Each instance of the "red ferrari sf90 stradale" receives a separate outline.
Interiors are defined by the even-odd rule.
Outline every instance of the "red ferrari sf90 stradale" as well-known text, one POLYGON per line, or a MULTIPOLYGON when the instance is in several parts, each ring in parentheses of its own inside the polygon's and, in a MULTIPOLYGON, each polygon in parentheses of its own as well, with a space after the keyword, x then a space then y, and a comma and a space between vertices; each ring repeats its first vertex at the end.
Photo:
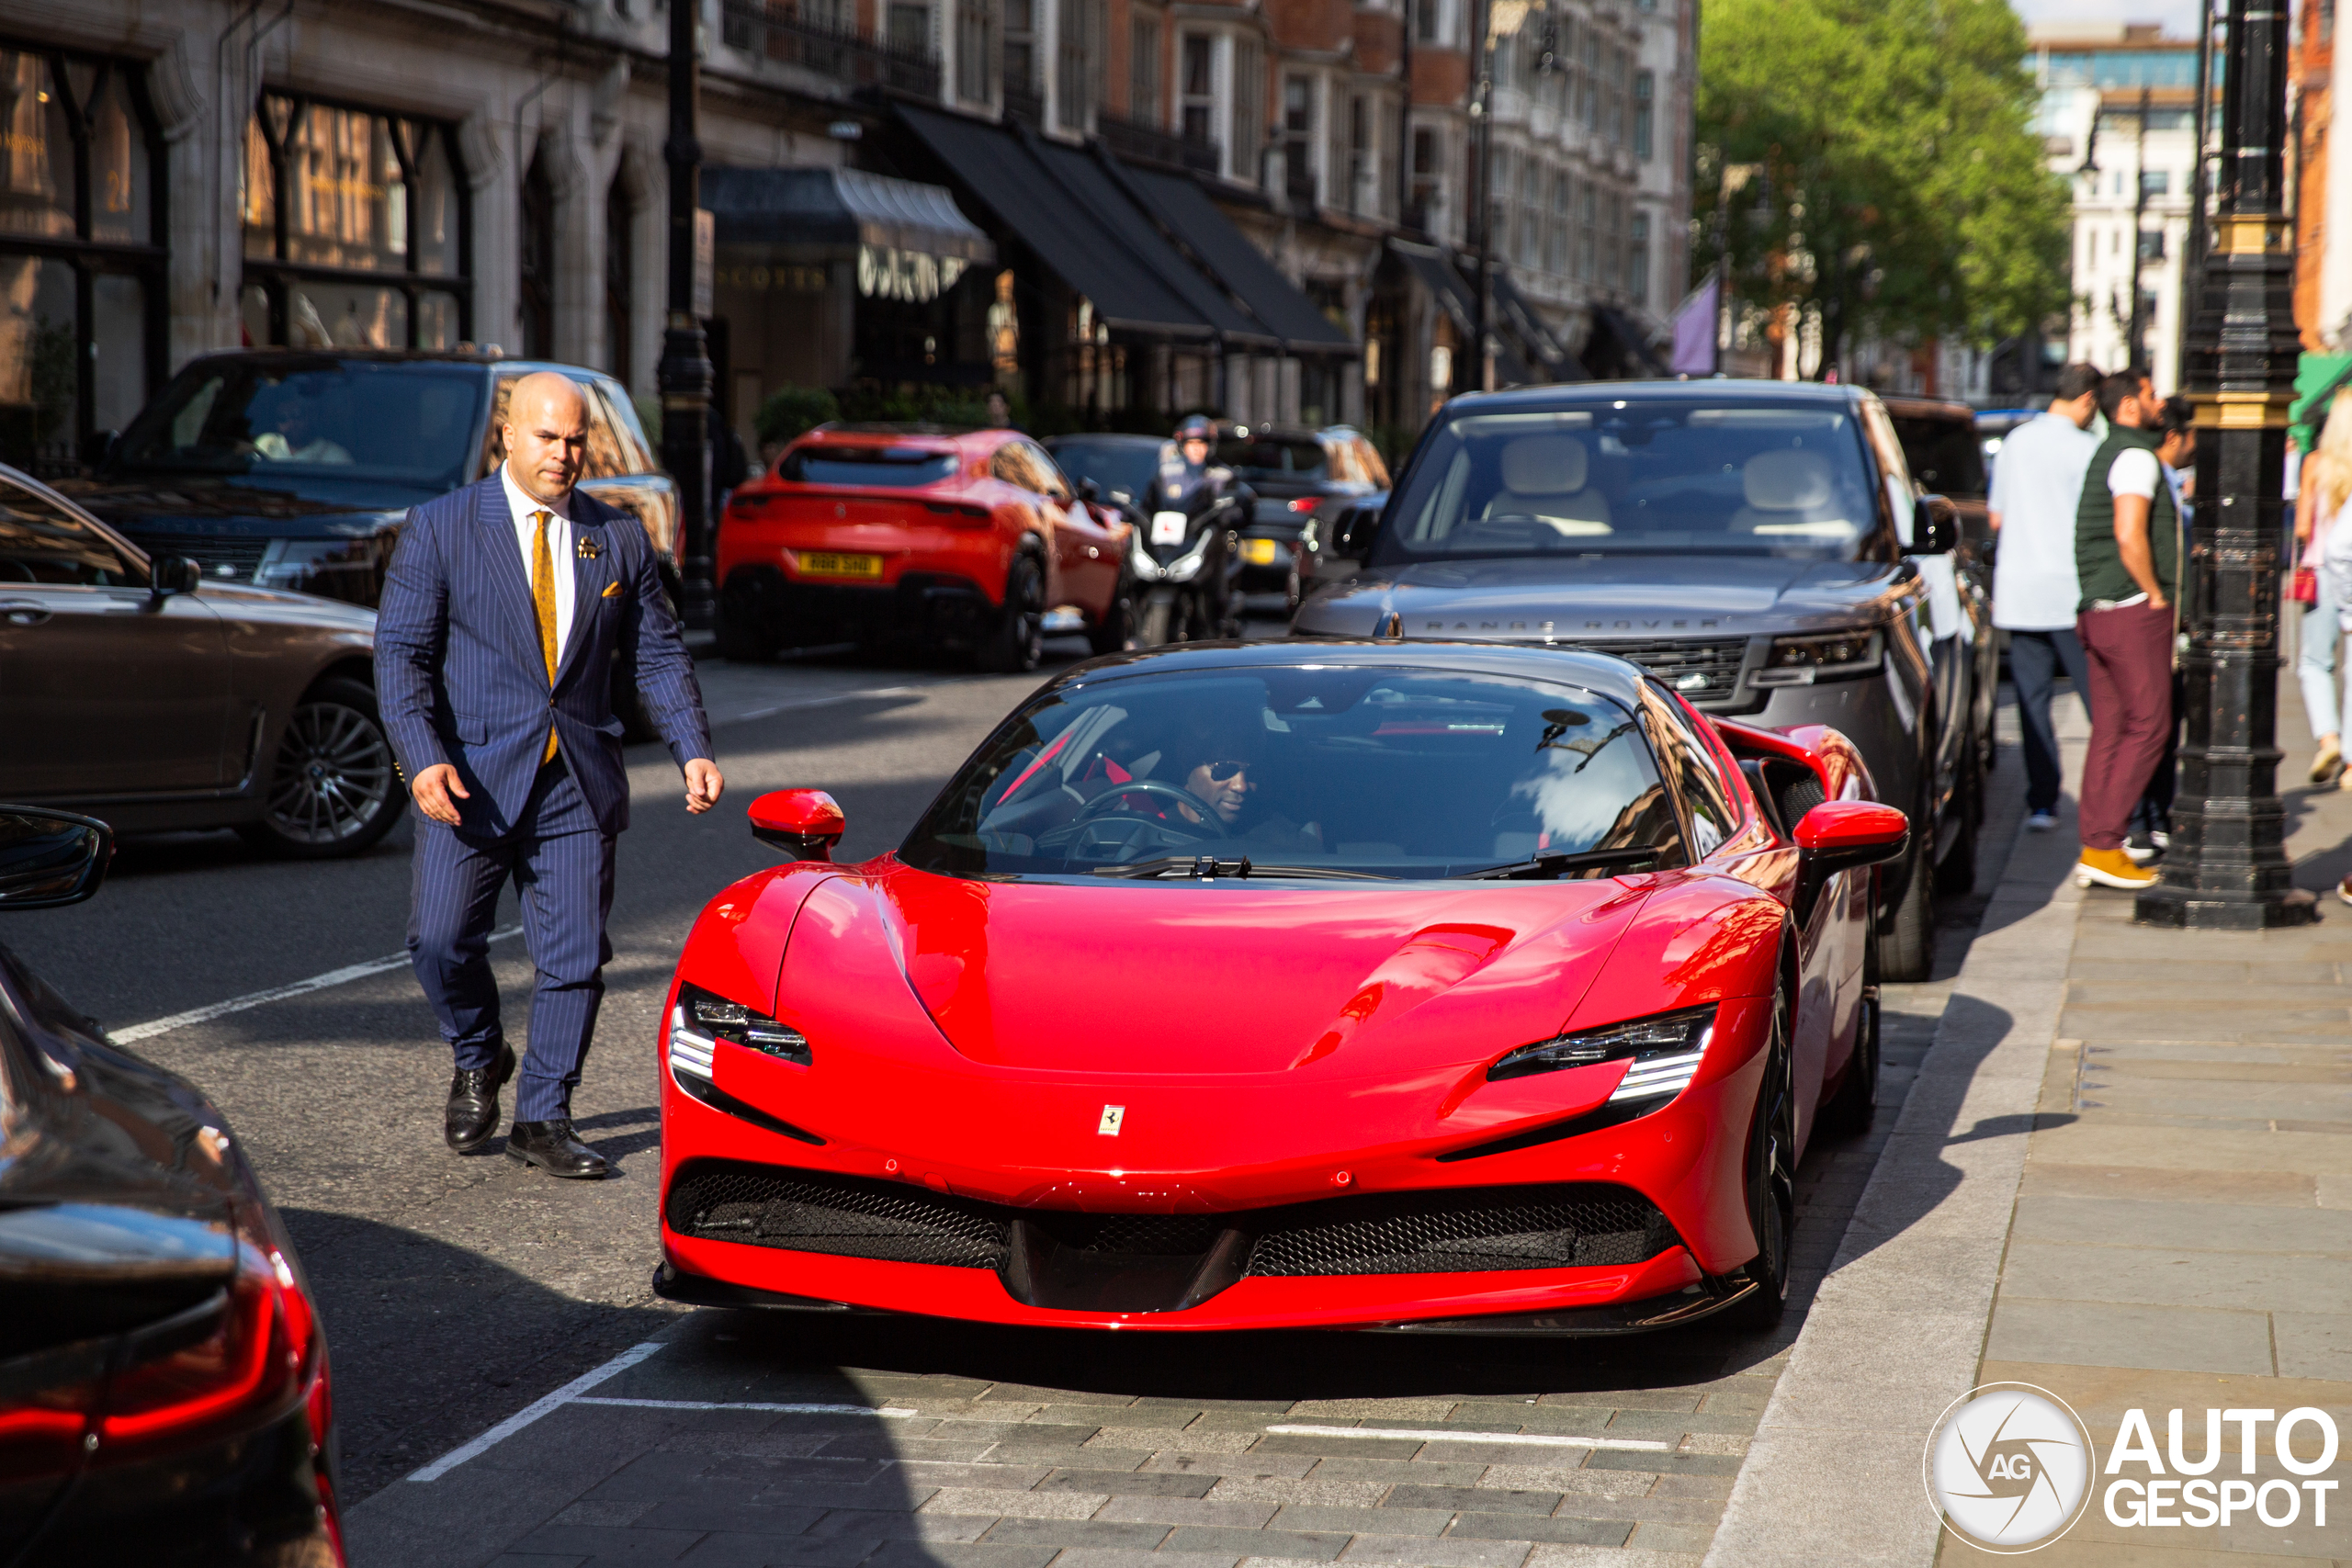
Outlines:
POLYGON ((679 964, 663 1033, 662 1294, 700 1303, 874 1309, 1019 1325, 1154 1328, 1388 1327, 1500 1333, 1622 1333, 1729 1312, 1769 1322, 1785 1294, 1797 1160, 1817 1124, 1869 1119, 1878 1054, 1869 867, 1902 853, 1908 829, 1834 730, 1775 732, 1705 719, 1633 664, 1589 651, 1435 644, 1272 643, 1113 657, 1073 669, 1032 697, 976 752, 897 850, 853 866, 828 860, 843 818, 820 791, 780 791, 752 806, 753 832, 798 857, 730 886, 703 911, 679 964))

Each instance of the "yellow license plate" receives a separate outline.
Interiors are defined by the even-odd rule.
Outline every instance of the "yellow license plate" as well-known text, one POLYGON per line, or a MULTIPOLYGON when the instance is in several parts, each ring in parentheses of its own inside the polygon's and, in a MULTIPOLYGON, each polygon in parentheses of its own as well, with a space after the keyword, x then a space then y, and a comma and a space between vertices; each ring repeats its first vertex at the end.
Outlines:
POLYGON ((883 575, 884 560, 879 555, 826 552, 803 552, 798 557, 801 572, 804 576, 877 580, 883 575))
POLYGON ((1280 542, 1270 538, 1253 538, 1242 540, 1242 553, 1245 563, 1255 566, 1271 566, 1276 563, 1280 542))

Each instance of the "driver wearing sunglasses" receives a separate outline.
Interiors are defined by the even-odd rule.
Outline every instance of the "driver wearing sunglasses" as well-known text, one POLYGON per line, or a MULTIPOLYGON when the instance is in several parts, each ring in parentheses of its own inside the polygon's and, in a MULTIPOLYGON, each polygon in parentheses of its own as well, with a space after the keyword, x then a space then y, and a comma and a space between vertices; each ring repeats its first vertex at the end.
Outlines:
POLYGON ((1194 767, 1184 779, 1184 789, 1210 807, 1228 829, 1237 823, 1242 814, 1248 795, 1256 788, 1250 776, 1250 763, 1245 759, 1233 758, 1206 761, 1194 767))

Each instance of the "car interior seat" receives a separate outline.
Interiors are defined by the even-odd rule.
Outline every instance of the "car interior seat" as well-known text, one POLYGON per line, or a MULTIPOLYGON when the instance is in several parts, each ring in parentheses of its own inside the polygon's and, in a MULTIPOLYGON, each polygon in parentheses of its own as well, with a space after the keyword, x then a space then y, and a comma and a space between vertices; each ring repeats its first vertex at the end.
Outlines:
POLYGON ((1534 518, 1565 536, 1611 534, 1611 508, 1605 495, 1588 488, 1589 459, 1584 442, 1575 436, 1557 434, 1518 437, 1503 446, 1498 465, 1504 487, 1488 500, 1484 519, 1534 518))
POLYGON ((1731 531, 1736 534, 1839 539, 1853 537, 1860 531, 1836 502, 1832 468, 1825 454, 1802 448, 1773 448, 1754 455, 1744 465, 1742 484, 1745 504, 1733 514, 1731 531))

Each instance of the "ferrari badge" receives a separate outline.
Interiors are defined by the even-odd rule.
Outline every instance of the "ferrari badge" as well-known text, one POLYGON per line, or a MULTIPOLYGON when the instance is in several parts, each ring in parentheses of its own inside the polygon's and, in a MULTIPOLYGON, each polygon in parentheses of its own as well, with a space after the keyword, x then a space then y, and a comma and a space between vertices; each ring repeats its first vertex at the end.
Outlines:
POLYGON ((578 558, 584 560, 594 560, 602 555, 602 548, 595 539, 583 534, 577 541, 576 551, 578 558))
POLYGON ((1098 1128, 1099 1135, 1114 1136, 1119 1135, 1125 1114, 1125 1107, 1117 1105, 1105 1105, 1102 1109, 1098 1128))

